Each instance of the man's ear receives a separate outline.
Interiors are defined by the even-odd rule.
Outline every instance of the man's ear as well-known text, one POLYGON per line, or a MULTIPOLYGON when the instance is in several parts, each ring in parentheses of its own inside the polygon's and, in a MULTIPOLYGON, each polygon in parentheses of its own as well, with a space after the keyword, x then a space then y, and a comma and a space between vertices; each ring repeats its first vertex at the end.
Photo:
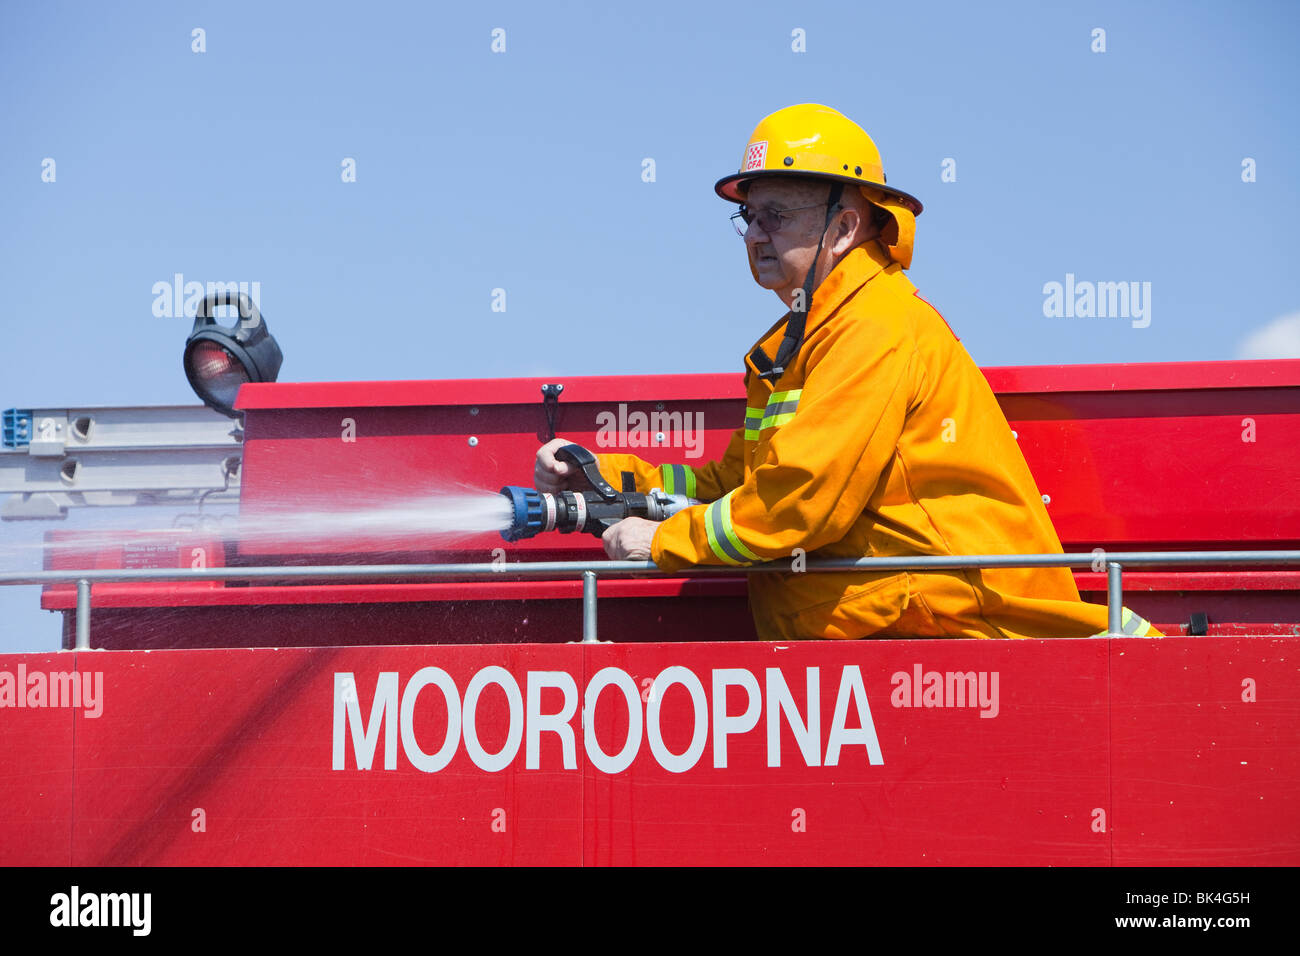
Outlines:
POLYGON ((858 243, 854 238, 863 217, 856 208, 849 206, 841 209, 842 215, 837 215, 838 223, 833 234, 831 246, 833 254, 837 256, 847 251, 858 243))

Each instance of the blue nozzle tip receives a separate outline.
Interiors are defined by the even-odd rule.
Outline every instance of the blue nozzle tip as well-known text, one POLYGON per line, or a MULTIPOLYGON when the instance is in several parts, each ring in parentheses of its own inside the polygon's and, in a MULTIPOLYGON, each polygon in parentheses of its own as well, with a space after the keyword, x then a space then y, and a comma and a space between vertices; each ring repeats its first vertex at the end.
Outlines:
POLYGON ((542 531, 542 521, 543 507, 540 493, 534 489, 517 486, 504 486, 500 493, 510 501, 512 510, 511 523, 507 529, 500 531, 503 539, 510 542, 532 537, 542 531))

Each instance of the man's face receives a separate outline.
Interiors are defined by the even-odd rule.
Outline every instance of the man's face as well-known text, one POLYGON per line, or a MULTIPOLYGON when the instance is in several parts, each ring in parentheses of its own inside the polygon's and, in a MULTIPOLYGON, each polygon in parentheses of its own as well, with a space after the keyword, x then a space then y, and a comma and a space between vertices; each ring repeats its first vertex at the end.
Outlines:
POLYGON ((744 238, 749 261, 761 286, 772 290, 789 305, 797 289, 801 288, 808 270, 813 262, 824 226, 829 186, 822 183, 772 179, 760 179, 751 186, 746 197, 746 205, 752 210, 800 210, 781 217, 780 229, 772 233, 764 232, 757 219, 750 223, 744 238))

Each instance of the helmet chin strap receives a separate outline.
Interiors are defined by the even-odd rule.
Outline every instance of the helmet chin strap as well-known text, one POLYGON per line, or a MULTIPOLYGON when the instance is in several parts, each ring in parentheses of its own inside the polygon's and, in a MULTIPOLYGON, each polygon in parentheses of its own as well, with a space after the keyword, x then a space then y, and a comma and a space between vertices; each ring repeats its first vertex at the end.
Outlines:
POLYGON ((756 346, 750 357, 753 364, 759 370, 761 378, 774 382, 783 375, 787 367, 797 354, 803 339, 807 316, 810 310, 817 266, 831 220, 840 207, 839 202, 843 193, 843 183, 833 183, 829 196, 826 215, 816 252, 802 284, 802 295, 797 297, 795 304, 798 308, 792 308, 788 315, 785 334, 777 352, 775 360, 769 358, 760 345, 756 346))

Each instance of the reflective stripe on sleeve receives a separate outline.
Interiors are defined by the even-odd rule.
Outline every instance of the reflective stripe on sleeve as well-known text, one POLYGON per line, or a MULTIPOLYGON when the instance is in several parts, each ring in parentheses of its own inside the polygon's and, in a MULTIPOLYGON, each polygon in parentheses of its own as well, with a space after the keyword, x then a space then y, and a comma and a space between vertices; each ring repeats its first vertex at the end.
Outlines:
POLYGON ((760 425, 760 430, 783 425, 793 418, 798 406, 802 389, 772 393, 765 409, 762 414, 760 425))
POLYGON ((786 405, 776 406, 776 410, 770 412, 762 419, 761 430, 786 424, 789 421, 794 418, 794 408, 786 405))
POLYGON ((1143 618, 1126 608, 1122 608, 1122 632, 1130 636, 1141 636, 1145 635, 1150 624, 1143 618))
MULTIPOLYGON (((1136 614, 1125 606, 1121 610, 1121 633, 1127 636, 1146 637, 1151 628, 1150 622, 1136 614)), ((1102 631, 1092 636, 1099 637, 1107 637, 1110 631, 1102 631)))
POLYGON ((746 407, 745 411, 744 430, 745 428, 744 436, 746 440, 756 440, 758 439, 764 413, 764 409, 758 408, 746 407))
POLYGON ((726 563, 738 565, 761 560, 742 543, 736 534, 730 517, 730 497, 735 492, 730 493, 709 505, 705 513, 706 532, 710 546, 716 556, 726 563))
POLYGON ((693 470, 690 466, 675 464, 667 464, 660 467, 663 489, 667 494, 683 494, 689 497, 695 497, 696 481, 693 470))

